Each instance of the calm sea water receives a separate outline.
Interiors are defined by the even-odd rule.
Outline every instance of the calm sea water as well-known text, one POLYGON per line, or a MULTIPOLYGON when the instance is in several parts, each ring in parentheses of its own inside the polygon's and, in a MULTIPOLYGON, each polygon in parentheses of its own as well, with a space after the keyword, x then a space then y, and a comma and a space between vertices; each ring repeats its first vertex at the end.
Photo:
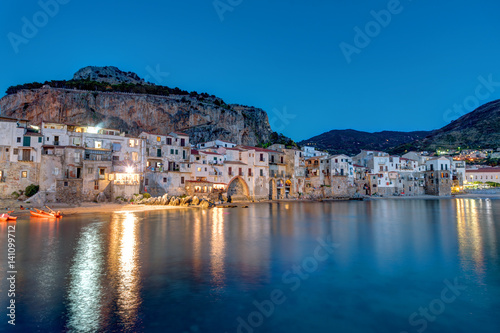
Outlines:
MULTIPOLYGON (((92 214, 65 217, 59 222, 19 220, 16 225, 16 331, 27 332, 102 332, 336 332, 500 332, 500 200, 470 199, 444 200, 382 200, 359 202, 254 204, 248 208, 200 210, 191 209, 134 213, 92 214)), ((8 282, 2 277, 0 284, 0 331, 10 331, 6 315, 8 282)), ((5 276, 7 270, 6 223, 0 225, 1 245, 0 276, 5 276)))

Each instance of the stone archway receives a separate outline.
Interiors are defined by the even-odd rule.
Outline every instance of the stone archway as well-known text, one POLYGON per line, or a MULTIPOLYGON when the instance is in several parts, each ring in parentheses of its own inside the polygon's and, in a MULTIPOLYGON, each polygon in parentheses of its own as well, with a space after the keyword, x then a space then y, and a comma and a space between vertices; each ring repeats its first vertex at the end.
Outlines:
POLYGON ((235 176, 229 183, 227 189, 227 194, 231 196, 232 200, 245 200, 249 198, 250 192, 249 194, 249 189, 247 184, 243 178, 239 176, 235 176))

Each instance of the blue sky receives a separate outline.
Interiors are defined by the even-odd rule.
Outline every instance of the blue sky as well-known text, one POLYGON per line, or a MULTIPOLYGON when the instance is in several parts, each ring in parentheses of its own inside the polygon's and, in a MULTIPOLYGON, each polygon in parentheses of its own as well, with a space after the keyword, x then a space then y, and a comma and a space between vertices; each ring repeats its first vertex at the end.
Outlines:
POLYGON ((305 139, 331 129, 351 128, 368 131, 391 130, 429 130, 441 127, 476 105, 500 98, 500 3, 496 1, 458 1, 443 3, 427 0, 376 1, 272 0, 97 1, 60 0, 57 10, 53 5, 56 0, 22 1, 8 0, 0 3, 0 87, 1 97, 8 86, 22 83, 55 79, 70 79, 75 71, 87 65, 114 65, 125 71, 132 71, 159 84, 218 95, 227 102, 261 107, 268 112, 273 128, 297 140, 305 139), (26 21, 35 25, 36 31, 23 30, 26 21), (356 38, 355 26, 366 36, 356 38), (353 53, 346 57, 341 46, 353 53), (45 15, 41 3, 49 5, 45 15), (150 75, 159 69, 160 74, 150 75))

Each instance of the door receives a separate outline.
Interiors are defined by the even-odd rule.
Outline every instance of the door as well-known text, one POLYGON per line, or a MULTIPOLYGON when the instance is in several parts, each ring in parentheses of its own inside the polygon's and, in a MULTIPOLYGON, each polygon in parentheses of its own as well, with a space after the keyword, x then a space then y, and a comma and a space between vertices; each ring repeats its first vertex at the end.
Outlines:
POLYGON ((30 147, 31 143, 30 145, 31 141, 31 137, 29 136, 24 136, 23 139, 23 146, 28 147, 30 147))
POLYGON ((157 149, 157 157, 161 157, 162 156, 161 151, 161 149, 157 149))
POLYGON ((30 151, 29 149, 23 149, 22 152, 22 161, 29 161, 31 160, 30 151))

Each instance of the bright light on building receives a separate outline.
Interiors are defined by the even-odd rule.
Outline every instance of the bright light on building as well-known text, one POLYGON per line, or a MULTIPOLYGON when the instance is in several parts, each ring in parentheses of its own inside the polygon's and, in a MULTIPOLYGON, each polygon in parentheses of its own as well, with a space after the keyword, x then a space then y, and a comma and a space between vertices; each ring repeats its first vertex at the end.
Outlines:
POLYGON ((132 166, 128 166, 128 168, 127 166, 125 170, 126 172, 126 173, 130 174, 134 172, 134 168, 132 166))
POLYGON ((100 128, 98 127, 88 127, 87 129, 87 133, 93 134, 97 134, 99 132, 100 128))

